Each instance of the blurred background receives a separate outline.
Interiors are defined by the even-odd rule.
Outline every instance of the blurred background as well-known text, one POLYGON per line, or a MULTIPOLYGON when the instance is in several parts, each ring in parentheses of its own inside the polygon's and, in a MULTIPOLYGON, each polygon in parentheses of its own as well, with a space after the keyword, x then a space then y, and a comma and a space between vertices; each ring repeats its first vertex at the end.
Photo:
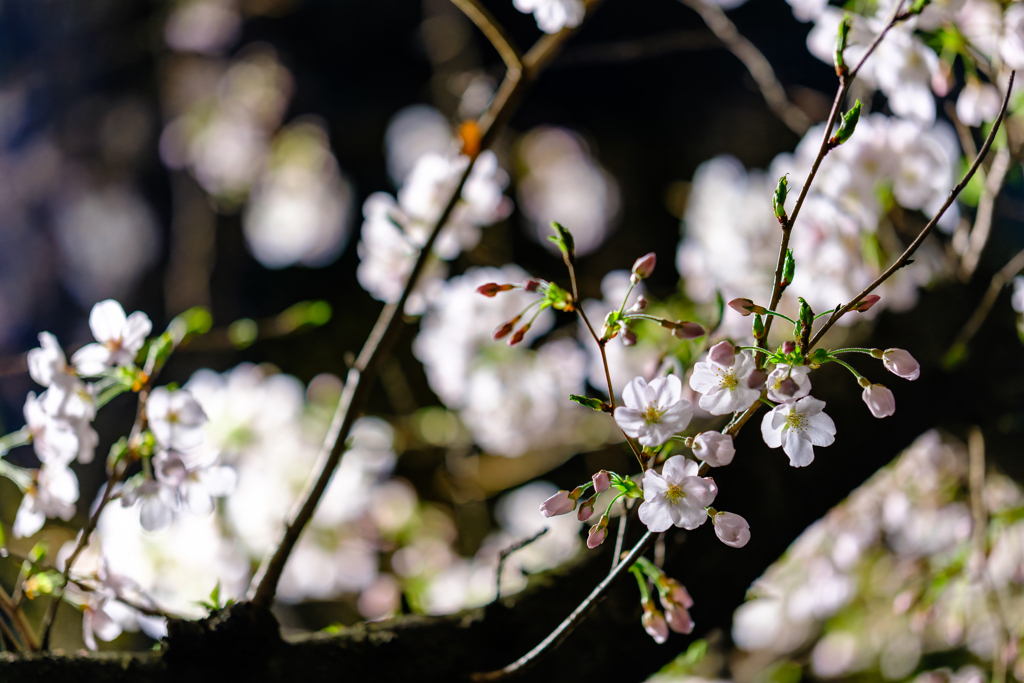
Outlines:
MULTIPOLYGON (((90 341, 88 311, 106 297, 149 315, 157 332, 190 306, 209 307, 214 329, 173 356, 161 379, 191 387, 211 418, 211 439, 240 477, 212 524, 176 519, 172 538, 145 535, 120 508, 100 530, 122 556, 146 555, 141 582, 185 613, 219 581, 237 597, 307 474, 346 373, 387 297, 373 273, 360 273, 360 228, 373 217, 366 198, 404 187, 423 155, 449 152, 458 124, 483 112, 505 69, 481 33, 448 0, 146 0, 6 0, 0 6, 0 417, 7 433, 21 427, 25 392, 38 389, 28 376, 25 355, 43 329, 55 333, 68 353, 90 341)), ((507 592, 522 590, 528 575, 578 559, 582 526, 572 519, 543 520, 536 506, 557 488, 573 488, 601 467, 629 474, 633 459, 601 419, 557 402, 595 374, 568 316, 543 321, 531 356, 504 357, 530 390, 520 400, 509 375, 479 373, 453 387, 438 355, 491 353, 450 336, 451 322, 483 310, 490 300, 434 298, 428 293, 381 375, 336 486, 286 572, 278 614, 287 633, 317 630, 408 612, 448 613, 493 599, 497 552, 551 525, 547 536, 509 559, 507 592), (552 374, 563 373, 543 399, 533 389, 552 374), (537 415, 505 425, 500 414, 537 415), (495 391, 509 400, 485 405, 495 391)), ((803 137, 774 116, 750 75, 691 8, 673 0, 606 1, 532 88, 495 145, 489 180, 503 194, 451 258, 444 256, 449 288, 522 278, 523 272, 568 285, 560 259, 545 241, 551 219, 573 229, 580 252, 580 296, 606 309, 622 298, 622 280, 605 276, 653 250, 660 258, 646 295, 710 326, 717 321, 712 285, 685 286, 674 264, 687 217, 706 217, 691 200, 698 166, 724 154, 735 158, 704 169, 742 175, 794 150, 803 137)), ((980 424, 992 464, 1022 482, 1019 442, 1024 432, 1024 365, 1009 290, 1002 292, 964 361, 943 365, 950 344, 980 300, 994 271, 1024 245, 1021 171, 1015 164, 996 210, 995 229, 975 278, 958 283, 943 256, 948 237, 937 240, 901 309, 840 333, 855 345, 908 348, 924 366, 918 383, 887 382, 897 392, 897 417, 877 422, 863 409, 857 388, 839 367, 816 372, 815 395, 827 401, 840 436, 808 469, 795 470, 750 427, 737 440, 737 462, 716 474, 721 506, 747 517, 755 537, 743 551, 722 546, 708 529, 670 535, 661 550, 666 567, 694 595, 695 632, 656 646, 641 629, 635 590, 626 579, 616 589, 622 612, 579 632, 587 643, 617 633, 612 653, 636 653, 647 676, 677 658, 697 638, 707 638, 729 658, 732 617, 749 587, 800 533, 930 428, 955 441, 980 424)), ((768 58, 793 105, 812 123, 825 120, 836 84, 833 69, 806 49, 809 30, 782 0, 753 0, 728 12, 739 29, 768 58)), ((44 538, 53 552, 76 534, 104 477, 101 467, 77 466, 82 494, 72 523, 52 522, 24 548, 44 538)), ((135 399, 122 395, 96 421, 101 456, 132 424, 135 399)), ((542 36, 533 17, 502 0, 484 2, 520 47, 542 36)), ((618 386, 671 356, 691 363, 703 347, 687 342, 624 364, 618 386)), ((889 221, 897 245, 922 224, 921 204, 889 221)), ((55 636, 62 647, 81 648, 80 624, 69 607, 55 636)), ((0 522, 11 525, 21 498, 6 479, 0 487, 0 522)), ((103 648, 149 648, 145 635, 127 633, 103 648)), ((749 261, 775 263, 773 236, 752 255, 749 261)), ((23 447, 6 457, 17 465, 35 466, 34 454, 23 447)), ((850 361, 873 380, 884 381, 880 366, 850 361)), ((949 168, 961 163, 957 137, 944 123, 953 148, 949 168)), ((829 267, 827 251, 796 263, 829 267)), ((874 96, 873 111, 889 112, 884 96, 874 96)), ((736 675, 755 679, 769 664, 736 675)), ((397 196, 406 213, 414 200, 397 196)))

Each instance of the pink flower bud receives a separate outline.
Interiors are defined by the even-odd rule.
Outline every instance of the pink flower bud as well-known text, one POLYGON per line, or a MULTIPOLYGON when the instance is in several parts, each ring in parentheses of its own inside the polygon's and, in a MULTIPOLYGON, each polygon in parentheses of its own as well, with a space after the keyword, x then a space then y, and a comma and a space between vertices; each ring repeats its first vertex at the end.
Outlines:
POLYGON ((701 432, 694 438, 692 448, 694 455, 712 467, 718 467, 725 466, 731 463, 735 454, 735 449, 732 436, 715 431, 701 432))
POLYGON ((662 613, 653 605, 649 601, 645 601, 642 622, 644 628, 647 632, 658 644, 662 644, 667 641, 669 633, 668 625, 662 613))
POLYGON ((513 284, 506 284, 500 285, 493 283, 487 283, 477 288, 477 292, 482 295, 489 297, 494 297, 497 293, 510 290, 514 288, 513 284))
POLYGON ((853 307, 851 309, 852 311, 863 312, 867 311, 879 301, 881 296, 872 294, 865 297, 853 307))
POLYGON ((645 310, 648 306, 648 302, 644 296, 640 295, 635 303, 629 310, 632 312, 641 312, 645 310))
POLYGON ((717 344, 710 349, 708 353, 708 360, 724 367, 730 367, 735 363, 736 353, 736 349, 728 341, 724 341, 717 344))
POLYGON ((592 478, 594 486, 595 493, 601 493, 607 490, 610 486, 610 473, 606 470, 600 470, 599 472, 594 474, 592 478))
POLYGON ((716 534, 722 542, 729 546, 739 548, 745 546, 750 539, 749 524, 743 517, 733 513, 727 512, 719 512, 713 519, 716 534))
POLYGON ((555 516, 566 514, 573 511, 576 506, 576 500, 570 496, 569 491, 561 490, 541 503, 540 510, 544 516, 549 518, 555 516))
POLYGON ((665 616, 668 627, 673 631, 683 634, 688 634, 692 632, 695 624, 687 609, 672 604, 665 606, 665 616))
POLYGON ((638 340, 636 333, 631 330, 627 328, 624 328, 622 334, 622 341, 625 346, 635 346, 638 340))
POLYGON ((745 317, 753 313, 761 315, 765 314, 768 310, 763 307, 755 304, 752 300, 745 298, 737 298, 732 300, 727 305, 735 310, 745 317))
POLYGON ((746 382, 747 388, 758 389, 763 388, 767 380, 768 374, 763 370, 754 370, 748 377, 746 382))
POLYGON ((885 368, 892 373, 905 379, 912 380, 916 380, 920 374, 920 365, 909 352, 901 349, 888 349, 884 351, 882 358, 885 368))
POLYGON ((638 279, 645 279, 651 276, 655 268, 656 262, 656 254, 652 252, 637 259, 633 265, 632 270, 632 274, 636 275, 638 279))
POLYGON ((684 586, 676 580, 668 577, 665 577, 659 582, 666 593, 662 597, 663 606, 667 602, 687 609, 693 606, 693 600, 684 586))
POLYGON ((522 284, 524 291, 529 292, 536 292, 538 289, 541 283, 539 280, 533 279, 527 279, 522 284))
POLYGON ((887 388, 880 384, 871 384, 863 389, 862 399, 868 407, 872 415, 877 418, 882 418, 893 415, 895 410, 895 401, 893 393, 887 388))
POLYGON ((791 354, 795 352, 796 348, 796 342, 792 340, 788 340, 782 343, 782 352, 785 354, 791 354))
POLYGON ((584 522, 588 520, 594 513, 594 504, 596 499, 596 495, 582 503, 577 511, 577 517, 579 521, 584 522))
POLYGON ((515 326, 521 318, 521 314, 500 326, 495 329, 492 336, 495 341, 503 338, 512 332, 515 326))
POLYGON ((679 322, 672 332, 672 335, 680 339, 692 339, 700 337, 705 334, 704 328, 699 324, 692 322, 679 322))
POLYGON ((603 515, 597 525, 592 526, 589 532, 587 542, 587 548, 594 549, 600 545, 606 540, 608 532, 607 531, 608 519, 607 515, 603 515))

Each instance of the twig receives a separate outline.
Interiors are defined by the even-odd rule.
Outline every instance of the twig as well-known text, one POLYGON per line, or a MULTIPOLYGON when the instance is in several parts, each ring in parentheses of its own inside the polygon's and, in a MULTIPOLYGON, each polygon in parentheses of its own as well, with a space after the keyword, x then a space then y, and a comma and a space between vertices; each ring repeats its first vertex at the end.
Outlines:
POLYGON ((1011 165, 1012 156, 1008 145, 998 150, 985 179, 967 249, 961 260, 958 275, 962 282, 968 282, 973 275, 980 261, 981 254, 989 238, 993 222, 996 198, 1002 188, 1011 165))
MULTIPOLYGON (((269 607, 274 598, 281 575, 292 550, 314 511, 342 457, 349 432, 363 406, 381 360, 389 353, 403 326, 402 311, 420 275, 431 255, 433 245, 460 198, 462 189, 477 159, 473 156, 452 192, 448 202, 435 223, 415 262, 406 285, 398 301, 385 306, 350 372, 315 467, 299 499, 300 503, 291 515, 279 541, 263 560, 252 580, 247 596, 256 606, 269 607)), ((522 59, 522 71, 508 71, 489 107, 477 122, 481 135, 479 150, 487 149, 494 141, 528 86, 555 56, 575 29, 565 29, 558 33, 542 37, 522 59)), ((589 14, 600 0, 592 0, 587 4, 589 14)))
POLYGON ((945 212, 968 183, 989 151, 1006 112, 1016 71, 1011 71, 1005 94, 1000 111, 988 136, 970 168, 961 180, 953 189, 934 217, 924 226, 919 234, 896 261, 848 304, 834 311, 810 341, 809 348, 813 348, 835 322, 855 307, 862 299, 873 291, 899 269, 905 265, 907 261, 917 250, 945 212))
POLYGON ((619 517, 616 540, 612 561, 611 570, 614 570, 619 562, 622 551, 627 525, 629 513, 631 512, 632 508, 633 499, 628 499, 624 502, 622 514, 619 517))
POLYGON ((452 0, 453 4, 457 6, 485 35, 500 55, 509 73, 515 72, 519 73, 522 69, 522 56, 502 27, 488 10, 477 0, 452 0))
POLYGON ((632 565, 647 548, 654 539, 654 534, 648 530, 625 559, 619 563, 577 608, 550 634, 539 644, 524 656, 504 668, 494 671, 474 674, 470 679, 476 682, 500 680, 507 676, 526 669, 534 665, 541 654, 550 649, 555 649, 588 615, 596 606, 598 601, 617 578, 632 565))
POLYGON ((553 68, 558 69, 617 63, 657 57, 679 51, 698 51, 723 48, 724 46, 719 38, 709 31, 679 30, 658 36, 646 37, 642 39, 601 43, 574 48, 566 51, 553 68))
POLYGON ((1019 272, 1024 269, 1024 250, 1022 250, 994 275, 988 288, 982 299, 947 351, 946 357, 952 359, 958 359, 981 327, 996 301, 1000 292, 1012 279, 1019 272))
POLYGON ((528 538, 512 545, 500 552, 496 572, 496 594, 495 601, 501 598, 501 580, 506 560, 508 556, 534 542, 549 531, 549 527, 543 527, 539 532, 528 538))
MULTIPOLYGON (((891 16, 885 27, 875 39, 854 69, 844 76, 840 76, 840 83, 824 129, 823 138, 817 154, 807 178, 794 205, 793 212, 782 224, 782 236, 769 309, 776 310, 782 294, 782 281, 784 266, 792 229, 798 216, 822 161, 833 146, 830 142, 833 128, 838 118, 842 104, 857 74, 891 28, 903 19, 899 13, 904 1, 900 0, 893 9, 891 16)), ((764 333, 757 343, 758 348, 766 349, 771 328, 774 320, 774 316, 768 316, 764 324, 764 333)), ((762 366, 763 358, 759 356, 756 360, 758 369, 762 366)))
POLYGON ((811 125, 811 120, 789 100, 770 63, 760 51, 744 36, 740 33, 735 25, 718 6, 703 0, 679 0, 684 4, 700 14, 705 23, 722 42, 728 50, 742 62, 756 83, 768 106, 779 119, 796 134, 803 135, 811 125))

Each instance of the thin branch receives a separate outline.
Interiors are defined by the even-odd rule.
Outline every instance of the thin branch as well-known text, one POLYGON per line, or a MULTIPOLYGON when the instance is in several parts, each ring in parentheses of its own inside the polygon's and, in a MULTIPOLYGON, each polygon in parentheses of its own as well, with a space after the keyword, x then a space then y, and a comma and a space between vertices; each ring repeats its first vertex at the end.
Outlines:
POLYGON ((1009 146, 999 149, 988 171, 978 205, 974 224, 970 233, 969 245, 961 260, 958 275, 961 281, 968 282, 973 275, 980 261, 981 254, 989 238, 993 222, 996 199, 1002 188, 1011 165, 1012 157, 1009 146))
POLYGON ((633 503, 634 499, 627 499, 623 505, 623 512, 619 517, 619 521, 617 530, 616 543, 615 543, 611 569, 614 570, 620 560, 620 556, 622 552, 629 514, 632 510, 633 503))
POLYGON ((589 614, 596 606, 599 600, 617 578, 633 564, 648 547, 656 536, 648 530, 623 561, 619 563, 577 608, 550 634, 540 643, 524 656, 504 668, 494 671, 474 674, 470 679, 476 682, 495 681, 524 670, 534 665, 540 656, 546 651, 555 649, 589 614))
MULTIPOLYGON (((901 21, 900 9, 904 1, 900 0, 894 8, 889 21, 872 43, 855 68, 847 74, 840 76, 840 84, 835 97, 824 129, 822 141, 807 178, 802 187, 792 213, 782 224, 782 236, 769 308, 775 311, 781 298, 783 271, 792 229, 803 205, 823 159, 833 147, 831 143, 832 131, 839 116, 842 104, 857 74, 891 28, 901 21)), ((759 348, 766 349, 774 317, 769 315, 764 324, 764 334, 757 344, 759 348)), ((762 360, 759 356, 756 360, 758 368, 762 366, 762 360)))
POLYGON ((1009 80, 1000 111, 987 138, 971 166, 959 183, 955 186, 934 217, 924 226, 919 234, 896 261, 848 304, 835 310, 810 341, 808 349, 813 348, 835 322, 855 307, 862 299, 873 291, 898 270, 906 264, 908 260, 917 250, 945 212, 966 186, 980 166, 982 161, 989 151, 1005 115, 1015 76, 1015 71, 1011 71, 1009 80))
POLYGON ((744 36, 740 33, 735 25, 718 6, 704 0, 679 0, 684 4, 700 14, 705 23, 732 54, 742 62, 756 83, 768 106, 779 119, 796 134, 803 135, 812 124, 811 120, 789 100, 770 63, 760 51, 744 36))
POLYGON ((452 0, 453 4, 461 10, 481 31, 489 40, 501 57, 509 73, 519 73, 522 69, 522 55, 503 28, 486 8, 477 0, 452 0))
POLYGON ((946 357, 953 359, 959 358, 966 350, 967 346, 979 330, 990 312, 997 299, 1000 292, 1024 267, 1024 250, 1022 250, 994 275, 985 294, 962 329, 957 336, 947 352, 946 357))
MULTIPOLYGON (((349 432, 364 404, 380 363, 389 353, 403 327, 402 311, 432 253, 433 245, 460 198, 462 189, 476 161, 475 155, 470 160, 423 246, 411 271, 406 285, 398 301, 385 306, 349 374, 317 462, 292 514, 272 552, 265 556, 250 585, 247 597, 258 606, 269 607, 273 600, 286 563, 305 526, 312 517, 317 505, 342 457, 349 432)), ((508 71, 490 105, 478 122, 481 135, 480 150, 488 148, 495 140, 528 86, 551 61, 575 30, 567 28, 558 33, 542 37, 523 58, 521 71, 508 71)), ((592 0, 587 4, 589 14, 600 0, 592 0)))
POLYGON ((638 40, 629 40, 601 43, 574 48, 566 51, 553 68, 561 69, 619 63, 659 57, 676 52, 720 49, 725 47, 719 38, 708 30, 679 30, 656 36, 651 36, 638 40))
POLYGON ((549 531, 549 527, 543 527, 539 532, 528 538, 514 544, 505 549, 500 552, 496 572, 496 592, 495 601, 501 598, 501 580, 505 563, 509 555, 533 543, 549 531))

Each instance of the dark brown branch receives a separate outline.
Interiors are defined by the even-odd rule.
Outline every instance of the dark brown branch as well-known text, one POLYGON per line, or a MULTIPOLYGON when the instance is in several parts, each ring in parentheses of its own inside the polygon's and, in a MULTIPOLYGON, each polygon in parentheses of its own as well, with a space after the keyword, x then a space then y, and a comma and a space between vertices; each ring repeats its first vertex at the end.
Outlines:
POLYGON ((522 56, 502 27, 488 10, 477 0, 451 0, 485 35, 500 55, 509 73, 515 72, 519 73, 522 69, 522 56))

